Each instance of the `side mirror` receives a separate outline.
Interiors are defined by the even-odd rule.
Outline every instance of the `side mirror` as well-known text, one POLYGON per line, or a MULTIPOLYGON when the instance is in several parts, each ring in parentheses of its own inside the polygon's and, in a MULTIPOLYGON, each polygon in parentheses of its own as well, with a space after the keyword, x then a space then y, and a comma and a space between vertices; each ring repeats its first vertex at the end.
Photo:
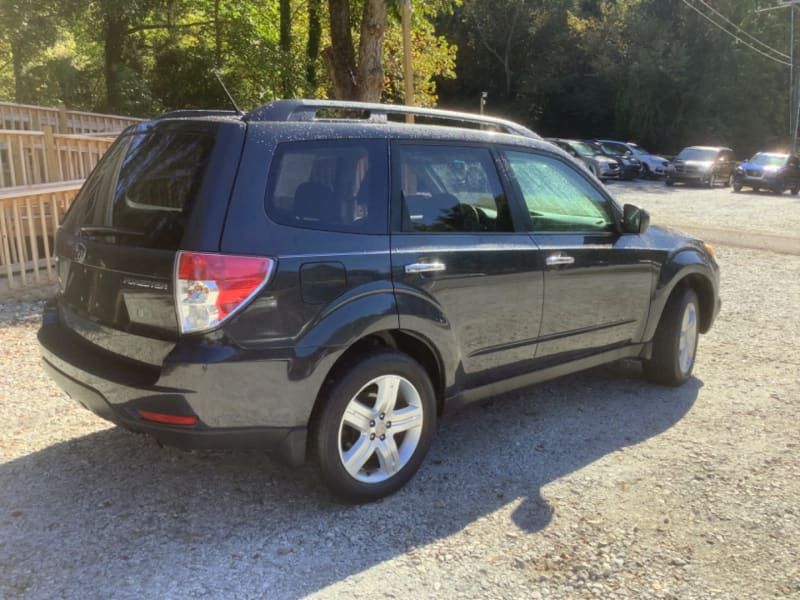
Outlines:
POLYGON ((637 207, 631 204, 625 204, 623 207, 623 231, 626 233, 632 233, 639 234, 643 233, 648 229, 650 220, 649 213, 645 210, 637 207))

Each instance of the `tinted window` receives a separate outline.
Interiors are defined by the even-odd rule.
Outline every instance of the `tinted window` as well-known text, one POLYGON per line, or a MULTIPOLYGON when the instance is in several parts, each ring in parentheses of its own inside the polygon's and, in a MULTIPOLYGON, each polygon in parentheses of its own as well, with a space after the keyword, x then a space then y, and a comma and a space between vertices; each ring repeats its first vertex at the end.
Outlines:
POLYGON ((278 146, 271 166, 266 201, 267 212, 274 221, 287 225, 306 228, 355 233, 385 233, 387 228, 388 183, 386 143, 378 141, 333 141, 285 143, 278 146))
POLYGON ((126 134, 119 137, 90 176, 77 198, 67 223, 81 228, 86 235, 103 232, 114 234, 114 243, 166 249, 177 249, 197 192, 202 182, 214 143, 216 127, 212 124, 174 125, 165 124, 144 133, 126 134))
POLYGON ((612 231, 614 227, 608 211, 608 202, 587 180, 574 170, 559 160, 538 154, 510 151, 505 153, 511 170, 519 186, 532 220, 534 230, 544 232, 571 232, 612 231))
POLYGON ((511 231, 512 225, 508 206, 490 151, 485 148, 460 147, 437 145, 403 145, 397 145, 394 156, 397 163, 402 211, 402 231, 415 232, 488 232, 511 231))

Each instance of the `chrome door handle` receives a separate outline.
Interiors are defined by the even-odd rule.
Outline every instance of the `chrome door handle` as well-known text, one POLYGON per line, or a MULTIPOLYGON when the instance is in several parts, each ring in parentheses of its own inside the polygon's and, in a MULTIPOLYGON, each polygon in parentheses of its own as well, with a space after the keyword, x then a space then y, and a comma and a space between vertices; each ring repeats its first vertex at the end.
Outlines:
POLYGON ((424 273, 441 272, 446 270, 445 264, 440 262, 427 262, 425 263, 413 263, 405 265, 404 269, 406 274, 417 274, 424 273))
POLYGON ((549 266, 570 265, 575 263, 575 259, 574 257, 562 254, 555 254, 547 257, 546 260, 546 265, 549 266))

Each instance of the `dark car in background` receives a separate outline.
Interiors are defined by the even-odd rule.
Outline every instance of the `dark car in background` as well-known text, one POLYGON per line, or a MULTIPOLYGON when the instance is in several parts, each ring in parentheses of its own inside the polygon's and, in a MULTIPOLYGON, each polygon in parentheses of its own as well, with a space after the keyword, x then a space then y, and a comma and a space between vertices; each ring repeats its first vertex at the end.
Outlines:
POLYGON ((548 141, 556 145, 584 164, 589 171, 601 180, 619 179, 621 172, 621 165, 620 161, 597 151, 592 145, 583 141, 557 138, 547 138, 548 141))
POLYGON ((293 464, 316 460, 321 477, 337 495, 351 501, 371 501, 396 491, 415 474, 431 445, 439 416, 470 402, 623 358, 639 359, 648 380, 677 387, 691 378, 699 336, 710 329, 719 309, 719 270, 712 247, 690 236, 649 225, 648 213, 630 204, 620 206, 602 185, 569 155, 518 124, 476 115, 374 104, 295 100, 270 103, 246 114, 230 111, 181 111, 132 126, 119 136, 83 185, 57 233, 59 290, 45 308, 38 336, 47 373, 78 403, 109 421, 167 443, 192 448, 256 448, 276 450, 293 464), (398 123, 387 119, 411 114, 457 126, 398 123), (359 114, 359 118, 331 118, 331 114, 359 114))
POLYGON ((756 191, 767 189, 777 194, 783 194, 788 188, 794 195, 800 191, 800 160, 797 156, 786 153, 758 152, 753 157, 736 167, 733 174, 732 186, 734 191, 739 192, 744 187, 749 187, 756 191))
POLYGON ((642 175, 643 171, 642 163, 629 149, 613 144, 607 144, 597 140, 587 141, 596 151, 602 155, 618 160, 621 165, 621 179, 630 180, 634 179, 642 175))
POLYGON ((681 150, 668 166, 665 175, 665 185, 670 186, 677 182, 713 187, 719 184, 726 186, 730 184, 736 164, 735 156, 732 150, 726 147, 696 146, 690 146, 681 150))

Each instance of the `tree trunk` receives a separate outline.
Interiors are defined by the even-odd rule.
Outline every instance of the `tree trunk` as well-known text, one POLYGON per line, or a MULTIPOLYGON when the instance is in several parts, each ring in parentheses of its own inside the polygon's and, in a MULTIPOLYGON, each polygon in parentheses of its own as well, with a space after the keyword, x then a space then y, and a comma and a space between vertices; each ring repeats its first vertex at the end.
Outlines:
POLYGON ((385 0, 365 0, 362 18, 358 56, 360 60, 356 66, 355 53, 352 39, 349 0, 328 0, 330 19, 331 45, 323 54, 331 76, 332 85, 331 94, 335 99, 378 102, 380 100, 384 85, 384 79, 382 61, 383 41, 386 24, 387 12, 385 0))
POLYGON ((280 18, 279 45, 281 53, 281 94, 283 98, 292 98, 294 94, 292 82, 292 71, 291 66, 292 62, 291 49, 291 0, 280 0, 279 6, 280 18))
POLYGON ((379 102, 384 88, 383 51, 383 44, 387 18, 387 12, 385 0, 366 0, 362 20, 359 50, 358 81, 357 99, 369 102, 379 102))
POLYGON ((308 37, 306 51, 306 73, 307 95, 312 96, 316 90, 318 84, 317 73, 317 63, 319 59, 320 51, 321 27, 320 12, 321 14, 321 0, 308 0, 308 37))
POLYGON ((214 65, 216 69, 220 69, 222 66, 222 25, 220 19, 220 0, 215 0, 214 5, 214 15, 213 19, 214 23, 215 49, 214 47, 215 53, 214 65))
POLYGON ((112 113, 122 113, 122 95, 120 90, 119 71, 122 61, 123 39, 127 26, 124 20, 118 19, 107 13, 104 21, 104 69, 106 88, 106 110, 112 113))
POLYGON ((355 55, 352 38, 349 0, 328 0, 330 23, 331 46, 326 49, 323 55, 328 66, 331 78, 331 94, 335 99, 346 100, 357 100, 357 87, 355 55))
POLYGON ((14 41, 12 40, 11 46, 12 62, 15 90, 15 102, 20 103, 25 103, 29 100, 24 96, 23 80, 23 66, 22 55, 14 41))

